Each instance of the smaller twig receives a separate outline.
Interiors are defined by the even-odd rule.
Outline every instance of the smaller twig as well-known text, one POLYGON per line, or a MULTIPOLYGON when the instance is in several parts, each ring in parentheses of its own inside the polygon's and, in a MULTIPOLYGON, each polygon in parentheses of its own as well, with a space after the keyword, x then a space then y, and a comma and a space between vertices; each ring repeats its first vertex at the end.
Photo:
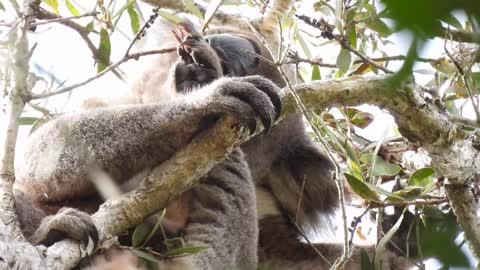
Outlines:
POLYGON ((168 48, 164 49, 156 50, 142 52, 131 54, 122 58, 122 59, 104 69, 102 72, 98 73, 94 76, 89 78, 82 82, 78 83, 72 85, 58 90, 36 95, 32 95, 31 100, 45 98, 64 93, 72 90, 81 86, 83 86, 101 77, 107 73, 113 70, 123 63, 133 59, 137 59, 143 56, 157 54, 161 54, 175 52, 177 48, 168 48))
POLYGON ((299 213, 302 201, 305 188, 306 178, 306 177, 303 178, 300 194, 297 204, 297 207, 295 213, 295 220, 294 218, 295 223, 297 222, 298 218, 298 213, 299 213))
POLYGON ((315 244, 311 242, 309 238, 306 234, 300 227, 297 223, 292 221, 295 226, 297 230, 307 243, 307 244, 311 246, 312 248, 317 254, 321 258, 331 267, 332 265, 332 263, 328 261, 328 260, 315 245, 315 244))
POLYGON ((32 26, 45 25, 45 24, 54 23, 61 23, 65 21, 87 17, 95 16, 99 14, 99 12, 97 12, 93 11, 93 12, 86 13, 81 15, 68 17, 61 17, 53 19, 44 20, 39 22, 35 22, 31 23, 32 26))
POLYGON ((353 244, 353 240, 357 226, 361 223, 362 219, 369 211, 371 207, 370 206, 370 205, 365 208, 365 209, 358 217, 356 216, 354 217, 349 230, 350 230, 351 236, 350 234, 349 244, 351 245, 353 244))
POLYGON ((370 58, 351 46, 347 40, 343 36, 333 33, 333 26, 329 25, 329 24, 322 20, 318 21, 316 20, 312 20, 310 17, 302 15, 297 15, 295 16, 309 25, 318 29, 322 32, 322 36, 328 39, 332 39, 336 40, 341 47, 353 53, 359 57, 364 62, 374 67, 379 70, 381 70, 386 73, 390 74, 394 72, 376 63, 370 58))

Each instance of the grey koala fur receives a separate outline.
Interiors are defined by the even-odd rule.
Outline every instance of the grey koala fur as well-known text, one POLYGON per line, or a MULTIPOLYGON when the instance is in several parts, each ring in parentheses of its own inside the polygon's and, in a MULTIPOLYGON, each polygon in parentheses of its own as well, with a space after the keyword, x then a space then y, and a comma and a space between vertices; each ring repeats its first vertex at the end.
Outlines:
MULTIPOLYGON (((218 29, 206 35, 205 39, 215 51, 207 61, 220 61, 221 68, 213 64, 213 75, 248 76, 243 78, 220 78, 209 84, 210 77, 195 76, 206 71, 196 63, 178 59, 172 55, 156 56, 132 86, 132 97, 138 105, 127 105, 90 110, 63 116, 48 123, 32 135, 27 144, 22 165, 16 169, 17 208, 26 235, 39 244, 51 241, 48 231, 57 231, 53 228, 38 228, 43 217, 59 209, 48 204, 67 205, 66 201, 85 198, 95 193, 89 178, 89 169, 93 165, 104 170, 120 183, 165 161, 186 144, 199 132, 224 114, 234 115, 244 125, 254 131, 257 118, 268 129, 280 110, 277 85, 283 88, 284 82, 275 67, 261 58, 248 56, 258 54, 270 60, 268 52, 253 36, 231 29, 218 29)), ((211 246, 206 252, 165 262, 167 269, 195 268, 202 269, 222 269, 230 267, 255 267, 259 258, 260 263, 286 269, 326 269, 329 265, 315 253, 306 251, 312 248, 301 240, 293 218, 302 230, 327 231, 329 218, 337 206, 337 191, 331 176, 332 165, 318 149, 307 135, 300 115, 293 115, 273 126, 268 133, 258 135, 234 151, 225 161, 214 168, 199 185, 189 191, 189 212, 183 235, 187 244, 211 246)), ((318 244, 317 248, 328 252, 331 262, 342 253, 340 245, 318 244)), ((86 225, 84 232, 68 236, 85 242, 85 234, 94 239, 96 232, 86 225)), ((69 224, 70 216, 62 215, 67 221, 54 224, 69 224)), ((197 59, 190 50, 191 60, 197 59)), ((82 216, 83 220, 88 224, 88 217, 82 216)), ((168 48, 169 42, 162 42, 168 48)))

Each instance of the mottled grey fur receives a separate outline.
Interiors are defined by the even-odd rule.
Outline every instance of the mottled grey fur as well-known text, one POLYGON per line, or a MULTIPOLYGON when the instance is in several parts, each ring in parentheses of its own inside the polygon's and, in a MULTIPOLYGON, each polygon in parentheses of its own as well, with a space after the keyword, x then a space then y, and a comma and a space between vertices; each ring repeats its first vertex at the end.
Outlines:
MULTIPOLYGON (((91 195, 94 191, 89 179, 89 168, 98 167, 104 170, 120 183, 163 162, 188 143, 201 130, 223 115, 228 114, 237 118, 240 123, 254 131, 258 119, 268 129, 278 115, 281 106, 277 91, 285 85, 275 66, 261 59, 270 57, 265 48, 250 35, 236 31, 218 30, 205 37, 219 57, 224 75, 247 76, 242 78, 222 78, 189 92, 190 85, 197 87, 205 83, 202 73, 213 65, 198 65, 198 59, 190 52, 192 63, 184 60, 175 64, 175 57, 164 55, 148 60, 149 64, 142 76, 133 84, 132 93, 139 105, 127 105, 81 112, 63 116, 46 124, 30 137, 22 164, 17 170, 17 194, 28 193, 29 200, 44 206, 46 202, 62 202, 91 195), (189 79, 194 82, 181 86, 181 82, 189 79), (253 58, 247 56, 256 54, 264 58, 253 58), (173 67, 168 72, 164 66, 173 67)), ((337 191, 331 176, 332 165, 307 136, 301 115, 294 115, 285 119, 265 134, 258 135, 233 152, 228 158, 209 173, 201 184, 191 190, 190 212, 183 236, 188 244, 207 245, 211 248, 194 256, 175 259, 165 264, 168 269, 196 268, 205 269, 218 269, 243 266, 255 266, 257 261, 257 230, 260 225, 258 249, 259 261, 275 265, 287 265, 293 269, 324 269, 329 266, 313 252, 306 252, 310 247, 301 241, 295 222, 303 230, 313 229, 321 232, 329 229, 322 220, 328 220, 337 205, 337 191), (253 184, 256 188, 256 211, 253 184)), ((32 232, 38 225, 39 217, 28 222, 20 212, 25 232, 32 232)), ((330 259, 342 253, 339 245, 324 249, 325 245, 318 245, 323 250, 330 251, 330 259)), ((163 39, 166 48, 170 44, 163 39)))

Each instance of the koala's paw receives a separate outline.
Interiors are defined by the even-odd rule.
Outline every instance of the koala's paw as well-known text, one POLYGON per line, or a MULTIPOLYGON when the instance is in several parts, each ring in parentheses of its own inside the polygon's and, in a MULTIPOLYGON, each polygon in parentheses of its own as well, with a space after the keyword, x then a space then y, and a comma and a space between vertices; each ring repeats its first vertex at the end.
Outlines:
POLYGON ((91 241, 96 246, 97 246, 99 239, 98 231, 90 215, 84 212, 71 208, 66 208, 66 207, 59 210, 57 214, 45 217, 33 235, 31 236, 30 241, 34 244, 38 245, 39 244, 49 246, 59 241, 64 238, 70 238, 78 241, 82 243, 87 247, 91 241))
POLYGON ((251 134, 255 133, 257 126, 257 118, 261 121, 266 131, 268 131, 281 114, 282 108, 282 103, 279 94, 279 87, 269 80, 261 76, 248 76, 246 77, 239 77, 225 78, 217 81, 212 85, 214 91, 212 109, 221 112, 233 115, 245 124, 249 129, 251 134))

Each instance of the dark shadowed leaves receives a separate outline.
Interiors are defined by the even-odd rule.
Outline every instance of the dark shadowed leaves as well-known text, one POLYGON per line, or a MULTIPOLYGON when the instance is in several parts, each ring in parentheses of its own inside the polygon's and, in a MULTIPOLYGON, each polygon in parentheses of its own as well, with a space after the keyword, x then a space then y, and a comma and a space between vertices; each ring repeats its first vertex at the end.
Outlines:
POLYGON ((353 176, 349 174, 345 173, 345 177, 350 186, 357 195, 366 200, 369 200, 378 201, 378 197, 376 193, 369 188, 364 182, 353 176))

